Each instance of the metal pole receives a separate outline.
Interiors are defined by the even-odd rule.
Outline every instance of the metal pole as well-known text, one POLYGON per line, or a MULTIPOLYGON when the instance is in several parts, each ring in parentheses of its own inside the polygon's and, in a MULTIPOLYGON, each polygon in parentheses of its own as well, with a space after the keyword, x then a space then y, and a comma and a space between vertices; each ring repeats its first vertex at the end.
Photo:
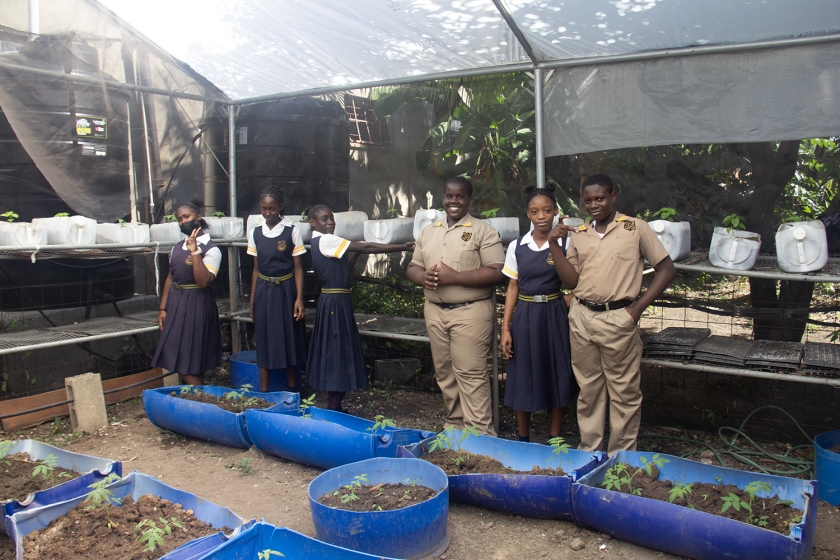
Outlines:
MULTIPOLYGON (((141 113, 143 123, 144 137, 144 144, 146 159, 148 180, 150 201, 149 200, 150 214, 149 222, 154 224, 155 218, 155 209, 153 177, 151 157, 149 142, 147 117, 144 97, 141 93, 140 97, 141 113)), ((135 48, 133 59, 134 77, 136 83, 137 81, 137 57, 135 48)))
POLYGON ((494 428, 498 436, 500 425, 499 394, 499 383, 498 379, 499 369, 499 350, 496 289, 493 287, 492 297, 493 311, 493 320, 492 347, 493 359, 491 388, 492 392, 493 420, 494 428))
POLYGON ((693 364, 646 358, 641 359, 642 365, 666 367, 674 369, 723 374, 737 376, 751 377, 771 380, 784 381, 788 381, 831 386, 836 388, 840 388, 840 379, 823 378, 792 374, 783 374, 738 368, 729 368, 712 366, 700 364, 693 364))
POLYGON ((29 0, 28 5, 28 22, 29 26, 30 40, 34 40, 36 36, 40 34, 40 0, 29 0))
POLYGON ((131 131, 131 120, 130 103, 126 103, 127 129, 127 140, 128 166, 130 193, 131 219, 132 223, 140 222, 141 218, 139 214, 137 190, 135 171, 135 166, 133 156, 133 149, 131 131))
POLYGON ((536 161, 537 187, 542 189, 545 185, 545 163, 544 140, 544 109, 543 105, 544 101, 543 86, 543 71, 540 67, 534 70, 534 87, 535 109, 536 161))
MULTIPOLYGON (((228 111, 229 187, 229 214, 232 218, 237 216, 236 163, 236 115, 237 107, 229 104, 228 111)), ((230 314, 238 312, 238 296, 239 252, 238 248, 232 246, 227 249, 229 262, 228 275, 230 298, 230 314)), ((231 353, 240 352, 239 322, 231 321, 231 353)))

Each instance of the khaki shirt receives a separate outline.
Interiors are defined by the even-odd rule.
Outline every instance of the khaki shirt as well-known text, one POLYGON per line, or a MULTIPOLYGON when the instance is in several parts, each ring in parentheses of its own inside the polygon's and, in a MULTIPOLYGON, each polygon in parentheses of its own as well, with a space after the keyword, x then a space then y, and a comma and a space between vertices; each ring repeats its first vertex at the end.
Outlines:
POLYGON ((566 256, 568 261, 580 275, 577 286, 573 291, 575 296, 585 300, 601 303, 637 298, 640 292, 645 259, 656 265, 669 254, 646 222, 640 219, 631 218, 617 212, 615 218, 607 227, 605 235, 602 239, 593 227, 584 225, 571 235, 566 256))
MULTIPOLYGON (((446 219, 429 225, 423 229, 416 242, 412 263, 426 270, 435 264, 441 262, 458 272, 475 270, 489 264, 504 264, 505 257, 499 233, 490 225, 467 215, 450 228, 446 219)), ((425 296, 430 301, 436 303, 461 303, 490 298, 492 287, 477 288, 454 285, 445 285, 433 290, 424 289, 425 296)))

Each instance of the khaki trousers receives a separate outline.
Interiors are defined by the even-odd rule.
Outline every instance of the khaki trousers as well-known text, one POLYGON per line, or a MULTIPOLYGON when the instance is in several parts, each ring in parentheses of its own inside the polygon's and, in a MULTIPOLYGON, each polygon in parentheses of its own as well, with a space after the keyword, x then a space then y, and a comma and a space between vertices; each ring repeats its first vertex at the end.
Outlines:
POLYGON ((640 422, 642 397, 640 386, 641 375, 640 368, 642 352, 642 343, 638 326, 624 309, 594 313, 574 300, 569 314, 572 367, 580 389, 577 405, 578 422, 581 435, 580 449, 588 451, 599 450, 603 444, 607 399, 609 395, 610 407, 610 436, 607 452, 610 456, 620 450, 635 450, 640 422))
POLYGON ((490 381, 487 371, 487 361, 491 344, 493 314, 492 299, 487 299, 453 309, 444 309, 426 300, 424 313, 436 374, 436 380, 442 392, 447 415, 444 427, 458 429, 475 425, 482 433, 495 436, 496 432, 493 426, 490 381))

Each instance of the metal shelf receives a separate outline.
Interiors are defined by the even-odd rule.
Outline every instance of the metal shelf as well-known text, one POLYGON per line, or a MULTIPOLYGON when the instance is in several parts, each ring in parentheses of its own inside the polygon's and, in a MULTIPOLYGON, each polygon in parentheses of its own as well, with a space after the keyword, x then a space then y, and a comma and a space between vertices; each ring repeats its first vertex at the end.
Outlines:
POLYGON ((674 361, 649 358, 641 358, 642 365, 666 367, 675 369, 740 376, 782 381, 806 383, 831 386, 835 388, 840 388, 840 379, 816 377, 794 372, 786 374, 738 368, 733 368, 688 362, 674 361))
POLYGON ((709 261, 707 252, 692 252, 687 259, 674 263, 675 269, 693 272, 704 272, 709 274, 739 276, 780 280, 791 280, 813 282, 840 283, 840 259, 831 258, 823 270, 810 273, 787 273, 778 268, 776 257, 772 255, 760 255, 754 267, 749 270, 734 270, 716 267, 709 261))
MULTIPOLYGON (((179 242, 150 242, 148 243, 124 244, 100 244, 80 246, 68 245, 18 246, 0 246, 0 260, 7 259, 29 260, 33 263, 37 260, 64 258, 109 259, 166 252, 179 242)), ((228 247, 242 247, 247 246, 246 238, 232 238, 230 239, 212 239, 217 245, 228 247)))

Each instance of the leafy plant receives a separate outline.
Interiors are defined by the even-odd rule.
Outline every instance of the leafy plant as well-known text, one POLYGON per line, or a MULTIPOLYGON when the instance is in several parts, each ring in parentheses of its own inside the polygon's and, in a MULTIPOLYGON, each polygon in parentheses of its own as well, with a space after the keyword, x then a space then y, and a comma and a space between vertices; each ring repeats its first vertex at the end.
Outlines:
POLYGON ((150 552, 163 545, 163 539, 164 535, 171 535, 173 526, 184 529, 183 525, 173 517, 168 520, 164 517, 160 517, 159 519, 163 527, 158 527, 154 521, 149 519, 145 519, 139 522, 134 530, 135 537, 144 527, 148 527, 140 536, 139 541, 146 544, 144 550, 150 552))
POLYGON ((117 221, 120 226, 124 228, 127 222, 123 219, 121 218, 117 220, 117 221))
MULTIPOLYGON (((49 479, 51 486, 55 486, 55 468, 57 465, 57 458, 54 454, 50 453, 34 468, 31 476, 34 477, 40 475, 44 480, 49 479)), ((63 477, 70 478, 69 474, 65 472, 59 473, 59 478, 63 477)))
POLYGON ((480 436, 477 426, 471 426, 461 431, 460 436, 453 441, 444 431, 440 433, 429 443, 429 453, 433 452, 439 449, 452 449, 455 447, 456 456, 452 459, 458 467, 466 459, 471 457, 471 453, 462 454, 461 444, 472 436, 480 436))
POLYGON ((685 485, 677 482, 670 491, 668 499, 669 503, 673 503, 675 499, 680 499, 684 500, 687 506, 692 509, 696 509, 694 505, 690 503, 689 497, 693 495, 692 484, 685 485))
POLYGON ((749 503, 746 508, 749 513, 747 517, 747 522, 751 524, 763 527, 767 526, 768 522, 767 523, 768 516, 762 516, 754 515, 753 510, 753 505, 757 492, 771 492, 771 487, 767 482, 761 481, 753 481, 745 487, 745 491, 750 497, 749 503))
POLYGON ((211 215, 214 217, 219 217, 217 218, 225 217, 225 213, 221 211, 216 211, 218 212, 213 212, 211 215))
POLYGON ((164 216, 166 222, 168 223, 172 223, 177 221, 177 218, 175 214, 168 214, 164 216))
POLYGON ((376 504, 373 504, 371 508, 371 510, 379 511, 383 511, 383 508, 380 506, 376 504))
POLYGON ((104 505, 106 512, 106 516, 108 520, 108 527, 117 526, 117 524, 111 522, 109 514, 109 509, 112 503, 119 506, 121 499, 115 497, 107 487, 113 483, 122 480, 119 475, 112 473, 106 477, 88 486, 91 490, 86 496, 82 503, 91 503, 84 509, 92 510, 104 505))
POLYGON ((258 560, 270 560, 270 557, 273 556, 285 557, 285 555, 278 551, 270 549, 266 549, 262 551, 258 551, 258 560))
POLYGON ((307 413, 308 408, 313 407, 316 395, 314 393, 305 399, 302 399, 300 403, 299 408, 304 412, 303 417, 306 418, 311 418, 311 414, 307 413))
POLYGON ((13 211, 7 211, 7 212, 0 214, 0 217, 2 217, 6 219, 8 223, 14 222, 14 220, 19 218, 19 215, 13 211))
POLYGON ((620 492, 622 487, 626 485, 631 494, 641 496, 641 488, 632 489, 632 481, 635 476, 644 471, 649 476, 653 476, 653 465, 661 469, 669 460, 655 453, 649 461, 644 455, 639 457, 642 466, 637 469, 631 474, 626 465, 622 463, 618 463, 611 468, 606 472, 601 486, 609 490, 614 489, 620 492))
POLYGON ((308 218, 306 211, 302 211, 301 214, 300 218, 300 222, 307 222, 309 221, 308 218))
POLYGON ((491 218, 495 218, 500 208, 493 208, 481 212, 480 215, 483 219, 491 218))
POLYGON ((13 443, 8 440, 0 441, 0 464, 4 464, 8 465, 10 462, 4 458, 9 454, 10 454, 13 447, 13 443))
POLYGON ((69 217, 70 215, 69 213, 65 212, 58 212, 60 213, 56 213, 54 217, 69 217))
POLYGON ((253 469, 250 463, 250 458, 244 457, 238 460, 235 464, 236 468, 239 470, 242 475, 247 475, 251 474, 253 469))
POLYGON ((565 441, 562 437, 554 437, 548 440, 548 444, 553 448, 552 454, 557 454, 558 456, 562 453, 564 454, 568 454, 570 447, 565 441))
POLYGON ((180 395, 195 394, 200 394, 203 392, 200 388, 195 386, 185 385, 186 386, 181 386, 179 391, 180 395))
POLYGON ((374 435, 381 429, 383 430, 387 427, 391 427, 396 428, 396 423, 394 420, 387 418, 383 415, 376 415, 374 418, 375 422, 373 426, 366 429, 370 431, 373 431, 374 435))
POLYGON ((655 219, 656 219, 674 222, 673 218, 677 213, 675 209, 668 207, 663 207, 651 215, 655 219))
POLYGON ((388 215, 392 218, 395 218, 399 216, 400 212, 397 208, 391 208, 387 210, 388 215))
POLYGON ((648 476, 652 476, 652 469, 654 465, 660 469, 667 463, 671 461, 661 456, 658 454, 654 454, 651 460, 648 462, 647 458, 643 456, 639 457, 644 469, 648 476))
POLYGON ((728 233, 732 231, 733 229, 738 230, 745 230, 745 220, 743 216, 736 214, 731 214, 723 218, 723 225, 726 226, 728 233))
POLYGON ((253 386, 250 384, 243 384, 239 391, 233 390, 226 392, 223 396, 226 400, 230 400, 234 401, 233 405, 243 410, 258 403, 256 397, 245 398, 253 386))
POLYGON ((369 480, 366 474, 362 474, 354 477, 352 481, 347 485, 342 487, 347 491, 342 493, 340 490, 335 491, 333 495, 341 495, 341 503, 345 504, 360 499, 356 493, 363 485, 369 483, 369 480))

